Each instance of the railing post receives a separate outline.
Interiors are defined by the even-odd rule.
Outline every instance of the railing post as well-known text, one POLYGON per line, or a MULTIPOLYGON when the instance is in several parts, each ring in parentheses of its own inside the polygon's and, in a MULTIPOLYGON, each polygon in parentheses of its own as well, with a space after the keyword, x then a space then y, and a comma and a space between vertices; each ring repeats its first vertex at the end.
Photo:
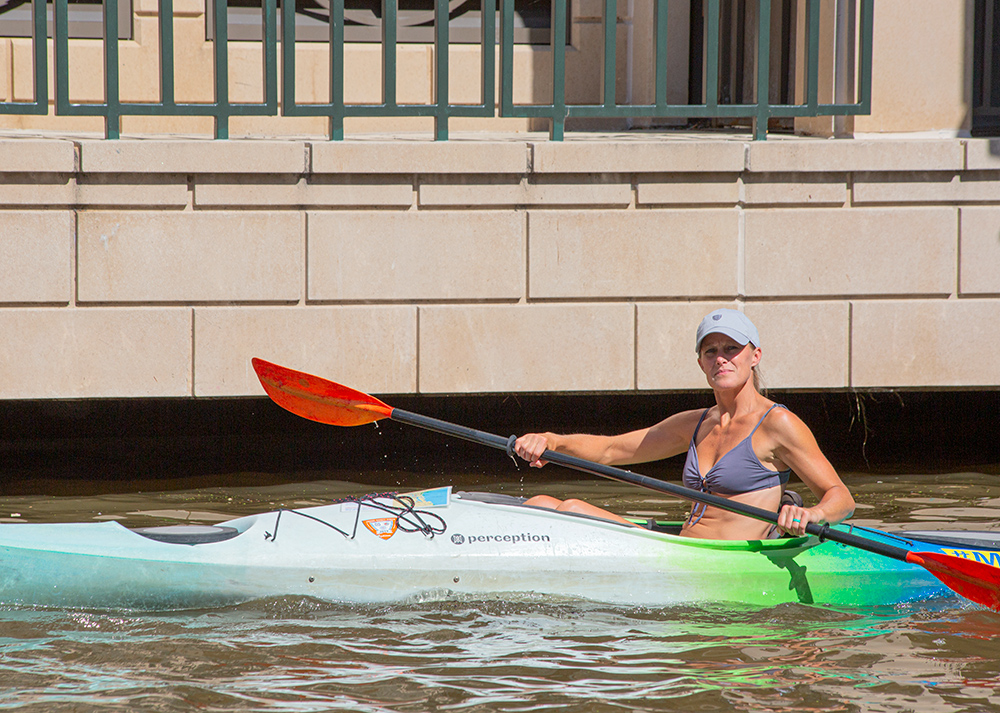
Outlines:
MULTIPOLYGON (((448 140, 449 86, 449 5, 448 0, 435 0, 434 24, 435 30, 434 55, 435 59, 434 65, 435 69, 434 98, 435 109, 434 114, 435 140, 448 140)), ((486 22, 486 17, 481 21, 486 22)))
POLYGON ((564 137, 566 113, 565 74, 567 0, 552 0, 552 26, 551 35, 553 86, 552 119, 550 127, 550 139, 554 141, 562 141, 564 137))
POLYGON ((227 108, 229 99, 228 86, 228 5, 227 0, 214 0, 213 4, 214 20, 214 55, 215 119, 215 139, 229 139, 229 116, 227 108))
POLYGON ((758 31, 756 69, 757 67, 756 88, 756 113, 752 121, 752 132, 755 139, 760 140, 766 139, 770 106, 770 40, 771 0, 759 0, 758 13, 758 31))

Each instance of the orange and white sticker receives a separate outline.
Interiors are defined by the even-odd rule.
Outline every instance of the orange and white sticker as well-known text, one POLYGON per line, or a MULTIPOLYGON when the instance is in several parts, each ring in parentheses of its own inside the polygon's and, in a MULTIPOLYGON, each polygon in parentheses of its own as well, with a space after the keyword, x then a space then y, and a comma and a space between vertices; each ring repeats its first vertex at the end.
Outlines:
POLYGON ((363 523, 372 533, 384 540, 391 538, 397 529, 397 518, 378 518, 374 519, 364 520, 363 523))

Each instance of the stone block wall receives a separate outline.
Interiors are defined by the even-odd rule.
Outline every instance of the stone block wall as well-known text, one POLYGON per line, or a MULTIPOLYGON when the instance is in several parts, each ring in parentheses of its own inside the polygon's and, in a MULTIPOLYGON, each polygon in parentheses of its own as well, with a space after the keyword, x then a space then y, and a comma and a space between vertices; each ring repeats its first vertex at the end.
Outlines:
POLYGON ((691 135, 580 135, 558 144, 523 134, 513 137, 470 135, 442 143, 415 140, 269 141, 20 139, 0 141, 0 398, 227 397, 262 393, 249 363, 255 355, 379 394, 689 390, 706 386, 694 360, 694 329, 701 316, 720 305, 743 308, 761 329, 768 386, 800 390, 998 388, 1000 380, 1000 176, 1000 142, 975 139, 826 140, 789 137, 760 142, 691 135))

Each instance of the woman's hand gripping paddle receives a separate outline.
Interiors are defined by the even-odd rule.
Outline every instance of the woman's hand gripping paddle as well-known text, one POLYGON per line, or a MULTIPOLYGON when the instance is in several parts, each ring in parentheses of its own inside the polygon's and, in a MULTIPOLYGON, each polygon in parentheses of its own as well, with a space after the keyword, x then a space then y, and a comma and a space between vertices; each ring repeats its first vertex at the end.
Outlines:
MULTIPOLYGON (((325 424, 341 426, 357 426, 387 418, 513 453, 514 436, 505 438, 391 407, 374 397, 330 381, 254 358, 252 364, 266 392, 277 404, 299 416, 325 424)), ((916 552, 880 543, 850 533, 811 523, 806 530, 811 534, 898 560, 921 566, 962 597, 1000 612, 1000 569, 983 563, 937 552, 916 552)), ((647 488, 768 522, 777 523, 776 513, 624 470, 547 450, 541 459, 580 471, 647 488)))

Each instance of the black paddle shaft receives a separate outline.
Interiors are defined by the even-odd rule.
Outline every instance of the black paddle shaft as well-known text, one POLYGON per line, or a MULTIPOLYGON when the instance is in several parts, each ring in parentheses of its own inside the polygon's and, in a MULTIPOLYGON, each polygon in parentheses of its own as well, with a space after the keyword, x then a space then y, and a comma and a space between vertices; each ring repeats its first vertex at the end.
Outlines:
MULTIPOLYGON (((549 450, 542 454, 542 460, 583 472, 673 495, 683 499, 711 506, 766 522, 777 523, 778 514, 773 512, 640 474, 549 450)), ((513 450, 515 435, 507 438, 425 416, 393 407, 390 417, 393 420, 505 451, 512 457, 516 457, 513 450)), ((807 523, 806 532, 824 540, 830 540, 905 562, 910 551, 831 528, 825 524, 807 523)))

